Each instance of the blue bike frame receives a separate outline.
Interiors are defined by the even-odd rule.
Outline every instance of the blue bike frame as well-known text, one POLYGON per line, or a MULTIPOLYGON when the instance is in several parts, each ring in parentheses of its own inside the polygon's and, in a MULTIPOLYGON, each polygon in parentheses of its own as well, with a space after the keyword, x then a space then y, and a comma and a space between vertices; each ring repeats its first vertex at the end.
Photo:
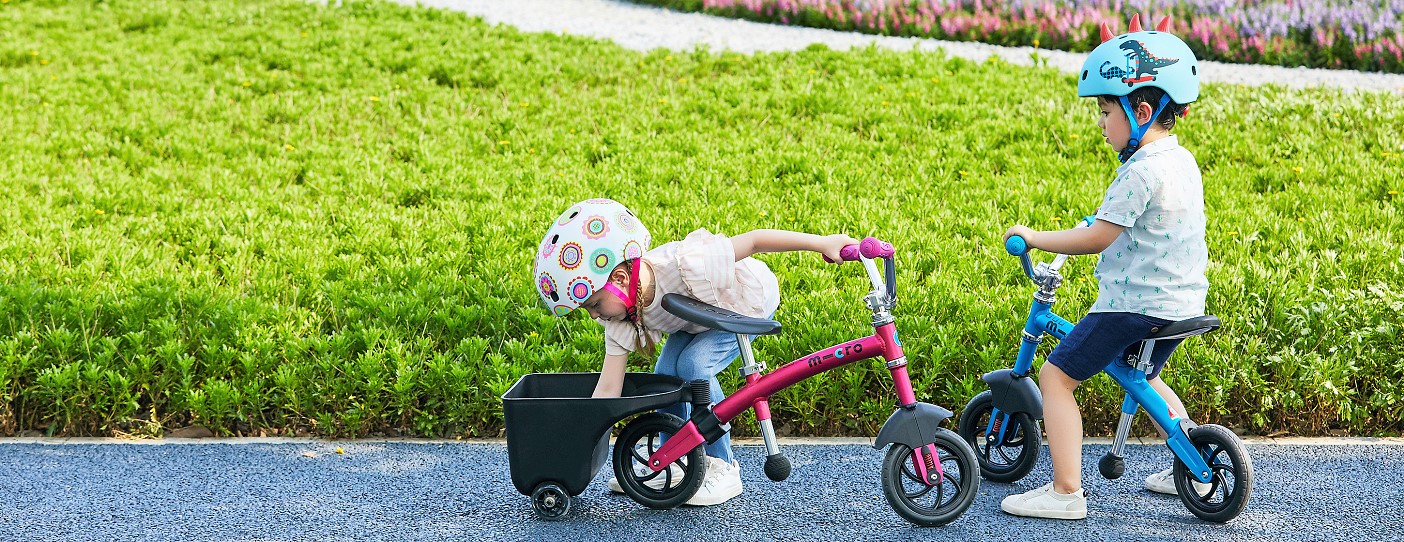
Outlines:
MULTIPOLYGON (((1209 466, 1195 449, 1182 425, 1182 413, 1173 412, 1164 400, 1147 382, 1146 373, 1128 364, 1124 356, 1119 356, 1103 369, 1126 393, 1122 406, 1122 412, 1134 416, 1139 408, 1144 408, 1151 417, 1167 434, 1167 444, 1197 480, 1203 483, 1212 483, 1209 466)), ((1029 377, 1037 347, 1046 333, 1061 341, 1073 330, 1074 324, 1052 312, 1052 299, 1036 295, 1024 327, 1020 349, 1012 371, 1017 378, 1029 377)), ((996 430, 996 420, 1003 420, 998 425, 998 442, 1004 442, 1011 420, 1010 416, 993 407, 986 430, 987 435, 996 430)), ((1020 250, 1026 274, 1033 278, 1033 272, 1025 249, 1020 250)))

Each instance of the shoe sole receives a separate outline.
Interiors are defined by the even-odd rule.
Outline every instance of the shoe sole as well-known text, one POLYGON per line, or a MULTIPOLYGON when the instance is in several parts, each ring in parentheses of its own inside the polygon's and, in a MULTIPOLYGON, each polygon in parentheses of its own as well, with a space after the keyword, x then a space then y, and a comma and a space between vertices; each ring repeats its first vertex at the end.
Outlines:
MULTIPOLYGON (((644 483, 648 486, 656 490, 660 490, 662 488, 664 481, 664 477, 660 475, 660 476, 644 483)), ((617 494, 623 494, 625 493, 615 477, 609 481, 608 485, 610 492, 617 494)), ((679 483, 676 477, 674 479, 675 483, 679 483)))
MULTIPOLYGON (((1170 486, 1168 489, 1155 487, 1151 487, 1150 485, 1144 485, 1145 489, 1154 493, 1174 496, 1178 496, 1178 492, 1176 491, 1174 486, 1170 486)), ((1196 486, 1195 489, 1199 493, 1202 498, 1209 490, 1208 485, 1202 489, 1196 486)))
POLYGON ((696 495, 683 504, 691 506, 712 506, 721 504, 741 494, 743 489, 741 486, 736 486, 734 490, 729 490, 719 496, 715 496, 711 499, 704 500, 698 499, 696 495))
POLYGON ((1067 510, 1062 511, 1054 510, 1035 510, 1013 509, 1002 502, 1001 509, 1005 512, 1015 516, 1026 517, 1051 519, 1074 520, 1086 519, 1086 510, 1079 511, 1067 510))

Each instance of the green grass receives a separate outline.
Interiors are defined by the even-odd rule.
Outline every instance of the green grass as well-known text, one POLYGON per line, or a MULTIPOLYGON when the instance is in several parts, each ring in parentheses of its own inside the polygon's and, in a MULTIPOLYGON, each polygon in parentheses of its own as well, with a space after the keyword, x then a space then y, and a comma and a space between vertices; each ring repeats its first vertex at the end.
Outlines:
MULTIPOLYGON (((1116 165, 1070 75, 991 62, 978 64, 930 53, 811 50, 750 56, 706 51, 635 53, 600 40, 516 32, 453 13, 367 1, 331 7, 304 2, 11 2, 0 4, 0 179, 0 434, 32 429, 63 435, 150 434, 193 423, 237 434, 496 436, 501 426, 499 395, 523 373, 596 369, 603 353, 600 328, 582 317, 556 320, 536 301, 529 269, 544 226, 571 202, 603 194, 631 205, 661 244, 701 227, 732 235, 763 227, 882 236, 900 247, 899 323, 920 399, 957 409, 982 388, 979 374, 1009 365, 1032 290, 997 240, 1012 222, 1055 229, 1093 211, 1116 165)), ((1404 222, 1401 218, 1404 110, 1396 96, 1210 85, 1177 132, 1201 162, 1210 217, 1210 310, 1226 321, 1221 332, 1186 343, 1166 374, 1199 422, 1222 421, 1255 432, 1398 434, 1404 429, 1404 222)), ((867 332, 860 268, 825 266, 812 253, 762 256, 781 279, 783 335, 757 340, 758 355, 772 364, 867 332)), ((775 397, 777 424, 796 434, 871 435, 894 406, 889 381, 879 363, 824 374, 775 397)), ((1079 391, 1091 434, 1109 432, 1120 397, 1100 376, 1079 391)), ((1091 257, 1068 265, 1059 311, 1075 319, 1095 296, 1091 257)))

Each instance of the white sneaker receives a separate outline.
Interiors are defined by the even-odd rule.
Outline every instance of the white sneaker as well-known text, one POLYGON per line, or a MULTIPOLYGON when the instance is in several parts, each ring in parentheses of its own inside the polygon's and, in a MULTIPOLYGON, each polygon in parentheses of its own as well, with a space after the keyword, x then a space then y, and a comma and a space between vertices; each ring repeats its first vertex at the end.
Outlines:
MULTIPOLYGON (((655 477, 644 482, 645 485, 656 490, 661 490, 668 481, 671 480, 671 487, 675 487, 682 483, 684 472, 675 462, 668 467, 672 478, 668 478, 665 473, 661 472, 655 477)), ((633 467, 636 477, 646 477, 654 472, 643 464, 635 462, 633 467)), ((616 476, 612 476, 608 481, 608 486, 611 492, 622 494, 625 493, 616 476)))
POLYGON ((1086 515, 1086 489, 1079 489, 1076 493, 1070 494, 1056 493, 1051 482, 1041 487, 1021 494, 1008 496, 1001 502, 1001 507, 1005 512, 1019 516, 1058 519, 1084 519, 1086 515))
MULTIPOLYGON (((1173 467, 1156 473, 1149 476, 1145 479, 1144 486, 1148 491, 1170 495, 1177 495, 1177 492, 1173 477, 1173 467)), ((1212 485, 1192 480, 1192 485, 1195 491, 1201 496, 1207 495, 1212 487, 1212 485)))
POLYGON ((740 494, 742 490, 742 484, 739 472, 739 465, 736 461, 726 462, 714 457, 708 456, 707 471, 703 484, 695 494, 685 504, 695 506, 709 506, 721 504, 740 494))

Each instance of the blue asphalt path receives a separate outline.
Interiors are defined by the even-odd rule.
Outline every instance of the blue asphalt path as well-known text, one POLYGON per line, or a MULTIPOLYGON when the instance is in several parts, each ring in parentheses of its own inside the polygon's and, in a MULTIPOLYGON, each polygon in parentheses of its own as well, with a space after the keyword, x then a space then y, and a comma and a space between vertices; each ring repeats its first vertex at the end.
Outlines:
POLYGON ((764 479, 762 447, 737 446, 746 492, 722 506, 653 511, 607 491, 608 463, 574 504, 576 510, 566 522, 536 520, 527 498, 512 487, 504 443, 321 441, 221 442, 151 445, 0 442, 0 541, 215 540, 536 540, 559 541, 644 540, 1247 540, 1404 540, 1404 445, 1248 444, 1257 476, 1251 504, 1243 515, 1227 525, 1205 524, 1191 515, 1175 497, 1151 494, 1140 487, 1143 477, 1170 464, 1170 453, 1163 445, 1128 447, 1127 476, 1111 482, 1096 475, 1096 460, 1108 447, 1091 443, 1084 450, 1084 483, 1091 492, 1088 520, 1072 522, 1015 518, 998 511, 1002 497, 1041 485, 1052 476, 1046 454, 1025 481, 1010 485, 984 482, 970 511, 944 528, 913 528, 888 508, 878 480, 883 453, 861 444, 786 445, 795 464, 794 476, 779 485, 764 479))

